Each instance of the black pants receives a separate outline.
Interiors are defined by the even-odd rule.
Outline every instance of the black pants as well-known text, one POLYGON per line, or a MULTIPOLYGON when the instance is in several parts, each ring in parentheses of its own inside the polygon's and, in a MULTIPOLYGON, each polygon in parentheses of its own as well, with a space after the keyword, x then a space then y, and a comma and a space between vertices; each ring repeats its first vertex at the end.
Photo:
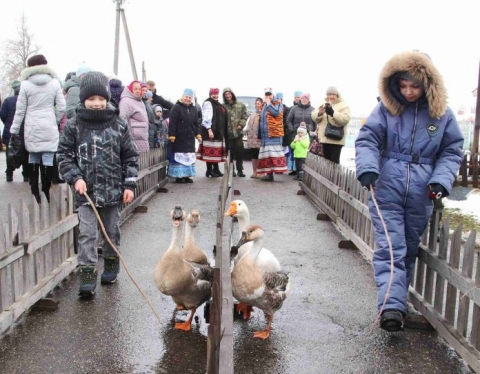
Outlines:
POLYGON ((242 137, 238 137, 240 138, 232 139, 228 139, 227 142, 227 149, 230 151, 231 155, 231 161, 232 163, 235 159, 235 165, 238 172, 242 172, 243 170, 243 141, 242 137))
MULTIPOLYGON (((28 162, 29 157, 28 156, 28 152, 27 154, 22 165, 22 175, 25 177, 29 177, 30 173, 30 165, 28 162)), ((5 170, 6 175, 12 175, 15 170, 15 168, 10 161, 8 157, 6 158, 7 164, 6 172, 5 170)), ((8 155, 8 145, 7 148, 6 154, 8 155)))
POLYGON ((306 159, 304 158, 295 158, 295 164, 297 172, 298 173, 299 173, 303 170, 303 166, 305 163, 306 159))
POLYGON ((340 160, 341 150, 343 146, 344 145, 330 144, 326 143, 322 143, 323 145, 324 158, 333 162, 337 164, 340 164, 340 160))

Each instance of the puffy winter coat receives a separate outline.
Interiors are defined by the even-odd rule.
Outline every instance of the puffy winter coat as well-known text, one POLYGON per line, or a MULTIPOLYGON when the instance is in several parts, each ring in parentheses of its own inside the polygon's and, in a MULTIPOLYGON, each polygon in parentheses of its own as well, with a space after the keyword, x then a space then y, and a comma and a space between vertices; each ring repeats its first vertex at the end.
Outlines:
POLYGON ((298 128, 301 122, 306 122, 308 132, 316 130, 316 124, 311 117, 311 114, 314 109, 309 102, 306 106, 300 103, 290 108, 288 113, 287 124, 288 134, 284 134, 289 140, 289 144, 295 138, 298 128))
POLYGON ((10 138, 10 128, 12 124, 15 115, 16 107, 16 103, 18 98, 18 94, 8 97, 5 99, 1 107, 0 114, 0 118, 4 125, 2 137, 2 143, 8 146, 10 138))
MULTIPOLYGON (((336 101, 332 105, 334 112, 333 117, 328 115, 328 122, 335 126, 344 127, 344 134, 346 135, 348 133, 347 126, 349 122, 351 117, 350 110, 348 105, 343 99, 340 94, 336 101)), ((335 140, 324 136, 327 123, 327 114, 325 113, 318 117, 318 108, 311 112, 311 117, 317 125, 316 133, 320 143, 332 144, 341 145, 345 145, 346 139, 345 135, 341 140, 335 140)), ((324 100, 327 101, 327 98, 324 100)))
POLYGON ((22 82, 16 107, 15 117, 10 130, 11 134, 19 134, 20 126, 24 121, 24 138, 26 150, 30 152, 56 152, 58 147, 59 133, 59 125, 62 118, 65 113, 66 104, 60 83, 56 78, 54 71, 46 65, 41 65, 27 68, 21 73, 22 82))
POLYGON ((172 144, 172 152, 189 153, 195 152, 195 138, 200 137, 200 126, 198 120, 198 115, 197 108, 192 104, 186 106, 180 99, 173 107, 170 113, 168 132, 170 139, 174 138, 174 142, 172 144))
POLYGON ((71 77, 65 84, 63 89, 66 95, 66 112, 67 120, 75 116, 75 112, 77 107, 80 102, 80 89, 79 87, 80 83, 80 79, 75 75, 71 75, 71 77))
POLYGON ((130 127, 131 133, 139 152, 148 151, 149 149, 149 123, 145 105, 140 97, 135 96, 126 86, 122 93, 119 106, 120 114, 127 122, 130 127))
MULTIPOLYGON (((88 110, 81 103, 77 109, 77 115, 68 121, 61 135, 57 156, 60 174, 72 186, 79 179, 84 179, 87 186, 87 192, 96 206, 101 207, 115 205, 122 201, 124 189, 135 190, 138 165, 138 153, 127 124, 119 115, 119 110, 109 103, 105 110, 88 110)), ((76 199, 77 205, 87 204, 86 198, 82 195, 77 194, 76 199)))

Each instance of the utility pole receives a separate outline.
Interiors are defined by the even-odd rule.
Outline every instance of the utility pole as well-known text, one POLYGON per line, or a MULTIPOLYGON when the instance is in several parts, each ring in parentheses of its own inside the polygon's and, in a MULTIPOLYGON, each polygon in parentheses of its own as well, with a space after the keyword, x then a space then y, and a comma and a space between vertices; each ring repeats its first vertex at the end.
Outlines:
POLYGON ((476 105, 475 124, 473 134, 472 155, 477 155, 478 153, 479 147, 479 143, 480 121, 480 97, 479 93, 480 83, 480 63, 479 66, 479 74, 477 87, 476 96, 476 105))
POLYGON ((116 25, 115 43, 114 54, 114 73, 118 75, 118 66, 119 44, 120 22, 120 16, 123 23, 125 35, 127 43, 128 52, 129 52, 130 61, 133 77, 136 81, 138 79, 132 47, 129 34, 128 27, 124 9, 120 6, 127 0, 113 0, 117 3, 116 25))
POLYGON ((146 62, 142 61, 142 81, 145 82, 146 82, 146 76, 145 63, 146 62))

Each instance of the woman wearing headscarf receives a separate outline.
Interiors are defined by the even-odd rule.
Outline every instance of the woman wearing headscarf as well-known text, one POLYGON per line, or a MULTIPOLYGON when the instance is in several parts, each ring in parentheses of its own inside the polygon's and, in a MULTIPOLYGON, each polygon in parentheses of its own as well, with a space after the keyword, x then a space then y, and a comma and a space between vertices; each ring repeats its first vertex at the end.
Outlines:
POLYGON ((142 100, 141 91, 141 85, 139 81, 135 80, 125 87, 121 95, 119 108, 120 112, 120 116, 126 120, 130 128, 134 142, 139 152, 144 152, 149 150, 149 122, 146 107, 142 100))
POLYGON ((300 99, 298 103, 289 110, 287 121, 287 128, 288 132, 284 135, 287 139, 289 147, 289 156, 287 160, 289 172, 289 175, 297 175, 298 170, 296 168, 292 150, 290 147, 291 143, 297 135, 297 131, 301 123, 304 122, 306 126, 308 134, 309 135, 316 130, 316 124, 311 117, 311 114, 314 109, 310 102, 310 94, 306 92, 300 94, 300 99))
POLYGON ((59 124, 66 111, 66 103, 61 85, 55 73, 47 64, 46 58, 42 55, 33 55, 27 62, 28 66, 21 74, 22 82, 17 102, 15 116, 10 131, 12 137, 19 134, 23 123, 24 127, 24 140, 25 148, 29 153, 30 173, 29 180, 32 193, 40 205, 41 200, 39 186, 39 173, 43 191, 48 201, 50 197, 49 193, 52 182, 54 157, 58 147, 59 137, 59 124))
POLYGON ((226 148, 225 135, 227 131, 227 110, 219 101, 219 88, 211 88, 209 92, 209 98, 205 100, 201 108, 202 116, 201 131, 202 139, 202 143, 200 155, 198 159, 206 162, 207 169, 206 173, 206 177, 219 177, 223 176, 219 169, 219 163, 226 161, 226 148))
POLYGON ((256 179, 262 178, 260 177, 257 171, 258 167, 258 159, 260 147, 261 143, 259 138, 260 112, 262 108, 263 103, 263 99, 259 97, 255 101, 255 110, 250 116, 247 122, 246 130, 247 140, 247 145, 251 152, 251 158, 253 173, 250 177, 256 179))
POLYGON ((377 310, 382 312, 380 327, 388 331, 397 331, 402 329, 407 310, 407 293, 413 274, 421 236, 426 228, 433 209, 433 200, 449 195, 462 159, 463 137, 454 115, 447 105, 447 96, 442 77, 428 56, 416 51, 397 54, 386 63, 380 74, 379 88, 381 100, 363 125, 356 140, 356 161, 357 177, 364 188, 374 191, 379 210, 375 206, 371 195, 368 203, 378 249, 374 252, 373 259, 374 273, 378 291, 377 310), (393 248, 393 277, 390 291, 386 299, 391 270, 390 250, 386 233, 380 218, 381 213, 393 248))
POLYGON ((200 130, 198 112, 193 102, 194 94, 193 90, 186 88, 182 96, 172 108, 170 114, 168 131, 169 139, 169 165, 167 175, 176 179, 175 183, 194 183, 190 177, 196 176, 196 171, 195 162, 196 158, 195 151, 195 137, 201 142, 202 138, 200 134, 200 130))
POLYGON ((311 116, 312 120, 318 125, 315 133, 323 147, 324 157, 329 160, 337 164, 340 164, 340 157, 342 148, 345 144, 347 131, 347 126, 351 118, 350 109, 347 103, 346 103, 336 87, 332 86, 327 88, 325 102, 319 108, 312 111, 311 116), (325 136, 325 131, 328 123, 330 123, 334 126, 343 127, 345 136, 339 140, 325 136))

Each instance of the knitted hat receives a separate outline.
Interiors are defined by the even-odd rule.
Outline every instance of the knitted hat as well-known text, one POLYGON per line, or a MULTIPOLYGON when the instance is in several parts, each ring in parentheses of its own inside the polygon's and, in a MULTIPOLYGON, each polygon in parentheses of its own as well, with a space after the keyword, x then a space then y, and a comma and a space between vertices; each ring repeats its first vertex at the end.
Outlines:
POLYGON ((300 97, 302 93, 302 91, 295 91, 294 93, 294 97, 300 97))
POLYGON ((301 122, 297 130, 297 133, 307 134, 306 122, 305 124, 305 122, 301 122))
POLYGON ((48 63, 44 55, 40 54, 30 57, 27 61, 28 68, 29 67, 31 67, 41 65, 45 65, 48 63))
POLYGON ((215 94, 219 94, 220 91, 219 88, 210 88, 209 93, 209 95, 215 94))
POLYGON ((183 96, 188 96, 192 98, 194 97, 194 91, 192 89, 188 88, 185 88, 183 92, 183 96))
POLYGON ((273 92, 272 88, 268 87, 264 89, 265 94, 273 94, 273 92))
POLYGON ((310 100, 310 94, 305 92, 302 92, 300 96, 300 98, 308 98, 306 99, 310 100))
POLYGON ((423 84, 412 76, 412 75, 407 72, 400 72, 398 75, 399 78, 402 79, 410 81, 417 85, 422 86, 423 88, 423 84))
POLYGON ((71 72, 67 73, 67 74, 65 78, 65 82, 66 82, 72 78, 72 76, 76 76, 76 72, 71 72))
POLYGON ((19 89, 20 88, 21 82, 17 80, 14 80, 11 84, 11 88, 15 91, 19 89))
POLYGON ((80 100, 82 104, 87 99, 92 96, 97 95, 103 97, 108 101, 110 101, 111 95, 109 86, 108 79, 103 73, 99 72, 88 72, 83 78, 80 83, 80 100))
POLYGON ((140 82, 141 87, 147 87, 147 83, 143 82, 140 82))
POLYGON ((329 94, 335 94, 335 95, 339 96, 339 93, 336 87, 332 86, 331 86, 327 88, 326 92, 327 96, 329 94))
POLYGON ((160 112, 158 111, 163 112, 163 110, 161 106, 160 105, 156 105, 158 106, 155 106, 155 112, 160 112))
POLYGON ((76 76, 79 78, 83 75, 84 75, 94 70, 89 66, 84 63, 86 62, 81 62, 78 67, 76 72, 76 76))
POLYGON ((283 98, 283 93, 277 92, 275 96, 277 97, 275 98, 282 100, 283 98))
POLYGON ((153 97, 153 93, 151 91, 147 91, 145 95, 146 98, 148 99, 153 97))

